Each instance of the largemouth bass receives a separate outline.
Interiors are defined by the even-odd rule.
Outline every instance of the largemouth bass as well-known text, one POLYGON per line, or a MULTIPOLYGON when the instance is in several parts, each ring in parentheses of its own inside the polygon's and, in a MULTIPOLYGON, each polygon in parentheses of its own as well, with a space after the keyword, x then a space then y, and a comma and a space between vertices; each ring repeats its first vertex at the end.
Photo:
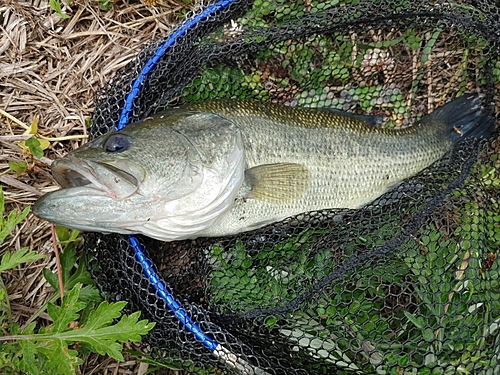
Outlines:
POLYGON ((413 126, 402 129, 385 129, 375 126, 377 117, 352 114, 329 109, 293 108, 259 102, 226 100, 192 104, 168 110, 118 131, 106 134, 72 152, 52 165, 53 176, 63 189, 44 195, 35 203, 34 212, 37 216, 57 224, 80 230, 128 234, 141 233, 156 239, 168 241, 194 238, 202 236, 225 236, 255 229, 300 213, 330 208, 358 208, 372 201, 402 181, 416 174, 440 158, 458 142, 468 137, 489 137, 496 123, 483 107, 477 94, 466 94, 439 108, 413 126))

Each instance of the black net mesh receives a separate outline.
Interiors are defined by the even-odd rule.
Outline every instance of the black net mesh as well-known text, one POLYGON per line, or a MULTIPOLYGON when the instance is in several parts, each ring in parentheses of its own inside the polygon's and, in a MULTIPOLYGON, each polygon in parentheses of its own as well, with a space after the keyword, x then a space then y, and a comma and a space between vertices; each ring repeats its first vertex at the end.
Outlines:
MULTIPOLYGON (((129 311, 142 310, 143 316, 158 323, 144 342, 144 349, 162 361, 194 373, 291 374, 500 374, 500 221, 499 132, 487 141, 470 141, 462 143, 436 163, 362 209, 306 213, 259 230, 228 238, 206 238, 168 243, 137 237, 183 313, 173 314, 171 304, 160 297, 139 263, 126 236, 87 234, 91 271, 104 294, 111 299, 128 301, 129 311), (208 349, 197 329, 216 344, 208 349)), ((227 1, 208 16, 195 18, 191 25, 177 28, 178 37, 160 57, 133 99, 126 98, 144 67, 173 36, 151 43, 99 93, 92 128, 93 137, 114 129, 128 104, 130 121, 141 120, 161 108, 189 102, 228 98, 260 100, 294 106, 335 108, 356 113, 384 114, 387 128, 405 126, 464 92, 480 92, 498 115, 500 71, 500 7, 493 1, 363 1, 257 0, 252 4, 245 1, 227 1)))

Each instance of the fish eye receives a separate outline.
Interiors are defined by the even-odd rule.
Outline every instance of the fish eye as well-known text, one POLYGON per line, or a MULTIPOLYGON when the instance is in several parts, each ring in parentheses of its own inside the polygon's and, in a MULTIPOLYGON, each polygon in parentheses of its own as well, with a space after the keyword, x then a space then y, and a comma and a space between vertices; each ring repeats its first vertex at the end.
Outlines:
POLYGON ((121 134, 114 134, 109 137, 106 142, 104 146, 105 151, 108 152, 120 152, 128 150, 131 144, 130 138, 128 136, 121 134))

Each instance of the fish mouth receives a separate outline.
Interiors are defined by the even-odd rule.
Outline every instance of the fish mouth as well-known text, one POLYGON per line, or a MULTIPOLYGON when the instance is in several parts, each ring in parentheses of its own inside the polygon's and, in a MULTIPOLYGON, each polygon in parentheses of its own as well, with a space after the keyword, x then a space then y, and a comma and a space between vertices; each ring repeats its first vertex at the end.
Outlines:
POLYGON ((85 191, 101 195, 103 193, 117 200, 125 199, 133 194, 138 190, 143 177, 136 173, 126 171, 111 164, 117 162, 113 161, 105 162, 84 160, 71 156, 67 156, 54 162, 51 167, 53 176, 57 183, 65 190, 85 191), (85 189, 80 188, 85 187, 85 189))

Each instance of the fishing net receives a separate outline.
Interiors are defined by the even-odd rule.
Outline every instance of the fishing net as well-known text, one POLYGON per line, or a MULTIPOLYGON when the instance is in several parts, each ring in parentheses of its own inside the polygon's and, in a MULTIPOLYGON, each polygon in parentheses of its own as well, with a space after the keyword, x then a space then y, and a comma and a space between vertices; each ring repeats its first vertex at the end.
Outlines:
MULTIPOLYGON (((142 310, 142 316, 156 322, 154 330, 144 340, 142 349, 168 366, 202 374, 500 374, 500 163, 498 130, 488 141, 464 141, 435 164, 359 210, 336 209, 306 213, 252 232, 226 238, 211 238, 165 243, 139 236, 87 234, 85 240, 91 272, 104 295, 111 300, 126 300, 130 311, 142 310)), ((500 71, 500 7, 493 1, 390 1, 334 0, 328 1, 256 0, 252 2, 227 0, 206 5, 166 37, 151 43, 98 94, 92 129, 93 137, 146 117, 162 108, 206 100, 230 98, 268 101, 290 106, 334 108, 360 114, 384 114, 383 127, 407 127, 437 107, 466 92, 482 92, 485 105, 498 115, 500 71)))

